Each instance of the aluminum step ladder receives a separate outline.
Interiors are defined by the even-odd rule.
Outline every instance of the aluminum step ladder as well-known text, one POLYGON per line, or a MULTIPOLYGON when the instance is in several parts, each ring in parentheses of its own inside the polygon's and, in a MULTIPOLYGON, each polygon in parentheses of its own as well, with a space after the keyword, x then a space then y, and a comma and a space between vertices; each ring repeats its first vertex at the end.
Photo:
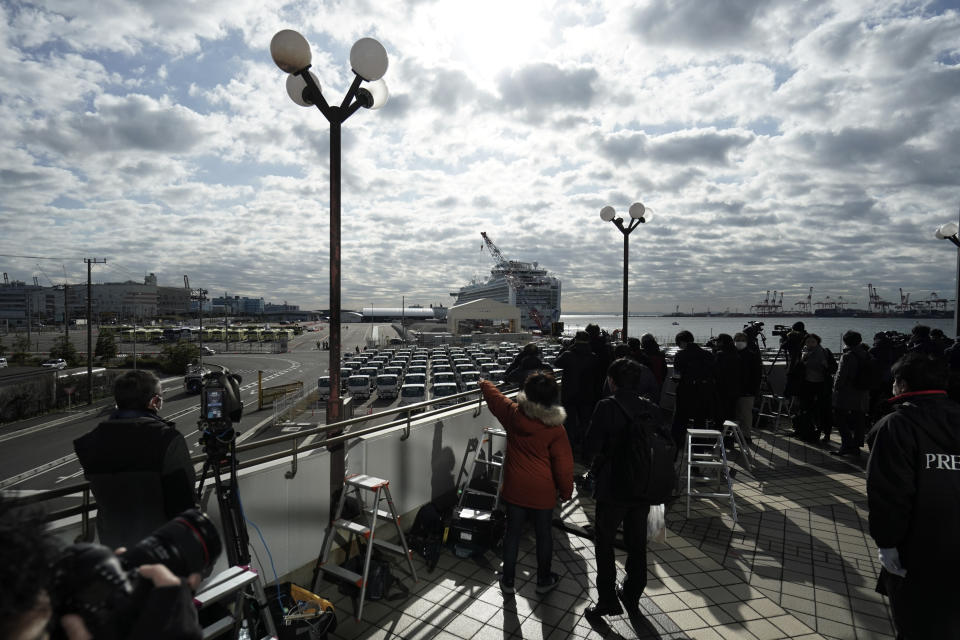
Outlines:
POLYGON ((779 428, 781 418, 790 418, 792 413, 794 397, 786 397, 774 394, 763 394, 754 429, 760 429, 760 421, 764 418, 770 418, 774 419, 774 430, 780 429, 779 428), (773 409, 776 404, 776 410, 773 409))
MULTIPOLYGON (((506 431, 499 427, 484 427, 479 442, 474 450, 466 480, 459 492, 458 503, 454 513, 455 519, 485 523, 492 521, 493 513, 498 510, 504 478, 503 469, 506 457, 506 431), (494 474, 497 476, 495 493, 471 488, 471 483, 478 466, 487 470, 487 476, 494 474), (470 497, 484 497, 491 503, 489 510, 466 505, 470 497), (499 461, 494 454, 494 439, 503 438, 502 448, 496 449, 503 452, 499 461)), ((464 455, 469 455, 469 449, 464 455)))
POLYGON ((733 520, 737 523, 737 514, 733 484, 733 473, 729 466, 723 439, 723 432, 715 429, 688 429, 679 471, 686 472, 686 518, 690 516, 690 499, 711 498, 729 498, 733 520), (716 470, 718 482, 726 485, 727 492, 711 491, 693 491, 693 468, 716 470), (712 443, 704 441, 713 439, 712 443), (695 437, 698 441, 694 442, 695 437))
POLYGON ((327 528, 313 583, 315 591, 318 571, 322 571, 327 576, 334 576, 357 586, 360 592, 355 620, 361 620, 367 589, 374 547, 405 557, 414 583, 418 580, 411 551, 406 542, 399 520, 399 515, 389 489, 389 480, 361 474, 346 476, 343 490, 332 522, 327 528), (345 532, 347 536, 346 554, 348 558, 354 541, 364 550, 364 560, 361 574, 328 561, 337 532, 345 532), (380 539, 376 536, 378 520, 390 521, 394 525, 399 544, 380 539), (360 514, 356 517, 363 522, 342 518, 345 503, 350 496, 354 497, 360 506, 360 514), (372 507, 367 507, 365 495, 373 494, 372 507), (380 508, 385 501, 387 509, 380 508))
POLYGON ((752 477, 752 462, 753 452, 751 451, 739 425, 736 421, 730 420, 724 420, 723 425, 722 434, 724 439, 728 438, 732 438, 737 445, 743 459, 746 463, 747 469, 752 477))
POLYGON ((232 566, 207 580, 200 590, 193 597, 194 604, 198 611, 229 598, 233 600, 234 607, 232 612, 219 619, 209 623, 202 629, 202 638, 206 640, 224 635, 229 632, 232 638, 240 632, 242 621, 246 619, 244 598, 255 600, 262 620, 269 637, 276 637, 277 632, 259 574, 254 570, 246 566, 232 566))

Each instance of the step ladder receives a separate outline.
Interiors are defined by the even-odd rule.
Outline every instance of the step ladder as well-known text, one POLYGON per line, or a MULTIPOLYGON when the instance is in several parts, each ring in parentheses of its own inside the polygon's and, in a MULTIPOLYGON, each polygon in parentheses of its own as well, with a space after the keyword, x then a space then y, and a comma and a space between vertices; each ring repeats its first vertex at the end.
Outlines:
MULTIPOLYGON (((499 508, 504 476, 503 470, 506 456, 506 431, 498 427, 484 427, 479 441, 473 451, 465 481, 461 489, 458 481, 459 497, 453 519, 462 523, 464 527, 480 530, 485 527, 492 527, 494 514, 499 508), (485 470, 484 475, 489 479, 491 475, 496 475, 496 488, 494 492, 485 491, 470 487, 478 467, 485 470), (494 440, 504 438, 501 446, 494 447, 494 440), (478 501, 487 503, 489 509, 476 505, 478 501), (498 461, 495 451, 503 452, 498 461)), ((470 453, 469 448, 464 455, 466 460, 470 453)))
POLYGON ((754 428, 759 430, 761 418, 770 418, 774 419, 774 430, 780 429, 779 428, 781 418, 790 418, 792 413, 794 397, 786 397, 774 394, 763 394, 761 403, 754 428), (776 410, 772 409, 776 404, 776 410))
POLYGON ((752 475, 752 462, 753 452, 751 451, 739 425, 736 421, 730 420, 724 420, 722 433, 724 439, 731 438, 736 442, 738 448, 746 464, 748 472, 752 475))
POLYGON ((374 547, 405 557, 412 578, 416 583, 417 577, 412 555, 399 522, 399 515, 389 489, 389 480, 355 473, 345 478, 343 491, 337 505, 333 521, 327 528, 320 556, 317 565, 313 582, 315 590, 319 570, 327 576, 334 576, 357 586, 360 590, 359 601, 356 613, 356 621, 361 620, 367 589, 374 547), (346 554, 348 558, 354 541, 363 549, 364 560, 361 574, 328 562, 335 537, 339 531, 347 534, 346 554), (393 522, 399 544, 377 538, 377 523, 380 519, 393 522), (360 522, 342 517, 345 502, 352 495, 360 506, 360 522), (364 494, 373 496, 371 508, 367 506, 364 494), (387 509, 380 508, 385 501, 387 509))
POLYGON ((686 441, 679 469, 680 473, 686 472, 686 518, 690 516, 690 499, 711 498, 729 498, 733 520, 737 523, 737 514, 733 484, 733 476, 727 460, 722 431, 714 429, 687 429, 686 441), (693 491, 693 468, 717 470, 717 482, 726 484, 726 492, 710 491, 693 491), (695 437, 699 442, 694 442, 695 437))
POLYGON ((234 611, 208 624, 203 629, 202 636, 205 640, 221 636, 229 632, 232 637, 237 637, 245 617, 244 598, 253 598, 257 603, 260 615, 269 637, 277 637, 277 632, 259 574, 254 570, 246 566, 233 566, 207 580, 200 590, 193 597, 194 604, 198 611, 202 611, 211 605, 222 602, 228 598, 232 598, 234 602, 234 611))

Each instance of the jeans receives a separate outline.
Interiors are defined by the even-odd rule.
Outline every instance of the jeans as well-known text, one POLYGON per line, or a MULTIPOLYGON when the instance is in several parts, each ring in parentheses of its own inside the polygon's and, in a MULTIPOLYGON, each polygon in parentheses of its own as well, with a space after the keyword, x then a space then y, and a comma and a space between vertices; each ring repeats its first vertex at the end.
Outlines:
POLYGON ((619 523, 623 523, 623 537, 627 552, 626 571, 627 577, 623 587, 629 598, 639 599, 647 584, 646 544, 647 540, 647 519, 650 506, 646 504, 637 504, 627 505, 597 500, 595 520, 595 555, 597 563, 597 578, 598 604, 617 603, 616 588, 616 573, 614 544, 619 523))
POLYGON ((529 516, 533 516, 536 540, 536 545, 538 585, 550 583, 552 554, 552 521, 553 509, 536 509, 518 506, 504 501, 506 509, 506 530, 503 545, 503 563, 502 578, 505 583, 510 584, 514 583, 516 564, 519 548, 519 543, 525 522, 529 516))

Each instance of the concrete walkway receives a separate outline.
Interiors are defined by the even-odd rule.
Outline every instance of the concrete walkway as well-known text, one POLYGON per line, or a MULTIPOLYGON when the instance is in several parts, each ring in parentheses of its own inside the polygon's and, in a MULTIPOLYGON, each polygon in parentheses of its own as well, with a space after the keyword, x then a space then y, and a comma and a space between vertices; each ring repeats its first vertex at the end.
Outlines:
MULTIPOLYGON (((858 461, 830 456, 828 450, 794 440, 784 431, 755 431, 754 478, 740 465, 735 486, 739 520, 734 525, 726 499, 694 501, 689 520, 685 516, 685 499, 678 500, 667 513, 668 532, 665 544, 651 543, 648 549, 649 583, 641 602, 642 615, 586 619, 583 611, 597 599, 593 581, 596 572, 592 541, 554 527, 554 571, 564 576, 556 591, 542 597, 535 594, 535 556, 532 529, 522 541, 517 571, 517 595, 505 598, 497 587, 498 556, 490 551, 480 558, 460 559, 445 549, 437 569, 428 573, 422 559, 416 558, 420 582, 411 585, 410 595, 393 601, 367 602, 361 623, 354 619, 355 606, 332 585, 321 582, 318 591, 336 604, 340 626, 332 637, 372 639, 504 639, 627 638, 771 640, 781 638, 893 639, 894 635, 888 605, 873 589, 879 569, 876 548, 867 532, 864 457, 858 461)), ((564 509, 563 522, 589 527, 593 516, 593 501, 577 495, 564 509)), ((624 554, 618 551, 618 572, 623 579, 624 554)), ((401 563, 395 564, 395 575, 405 576, 401 563)))

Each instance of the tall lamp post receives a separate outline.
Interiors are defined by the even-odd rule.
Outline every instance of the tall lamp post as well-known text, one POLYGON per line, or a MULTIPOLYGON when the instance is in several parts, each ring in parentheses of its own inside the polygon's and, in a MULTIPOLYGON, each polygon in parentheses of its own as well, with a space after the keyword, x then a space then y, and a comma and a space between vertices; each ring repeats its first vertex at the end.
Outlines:
POLYGON ((629 253, 629 235, 637 226, 650 220, 652 210, 648 209, 640 202, 635 202, 629 208, 630 223, 625 226, 623 217, 617 217, 615 209, 611 206, 606 206, 601 209, 600 214, 601 219, 606 222, 612 222, 620 231, 623 235, 623 302, 623 319, 621 340, 626 342, 628 333, 628 275, 629 253))
MULTIPOLYGON (((279 68, 289 74, 286 81, 287 93, 294 102, 303 107, 316 106, 330 123, 330 268, 330 288, 329 293, 330 315, 330 335, 329 362, 330 396, 327 405, 326 423, 333 424, 341 420, 340 380, 341 340, 340 217, 341 213, 341 124, 360 108, 377 109, 383 106, 388 98, 387 88, 382 78, 388 68, 388 58, 384 47, 373 38, 362 38, 353 45, 350 52, 350 64, 355 77, 341 104, 331 106, 322 94, 318 79, 310 70, 312 57, 309 44, 303 36, 295 31, 287 29, 277 32, 271 40, 270 49, 272 58, 279 68)), ((342 445, 336 449, 331 466, 331 495, 342 486, 345 471, 342 445)))
MULTIPOLYGON (((952 222, 946 223, 937 228, 935 235, 938 239, 942 239, 949 240, 960 249, 960 237, 957 236, 960 231, 960 224, 952 222)), ((954 337, 960 336, 960 251, 958 251, 957 266, 957 277, 955 293, 954 324, 954 337)))

